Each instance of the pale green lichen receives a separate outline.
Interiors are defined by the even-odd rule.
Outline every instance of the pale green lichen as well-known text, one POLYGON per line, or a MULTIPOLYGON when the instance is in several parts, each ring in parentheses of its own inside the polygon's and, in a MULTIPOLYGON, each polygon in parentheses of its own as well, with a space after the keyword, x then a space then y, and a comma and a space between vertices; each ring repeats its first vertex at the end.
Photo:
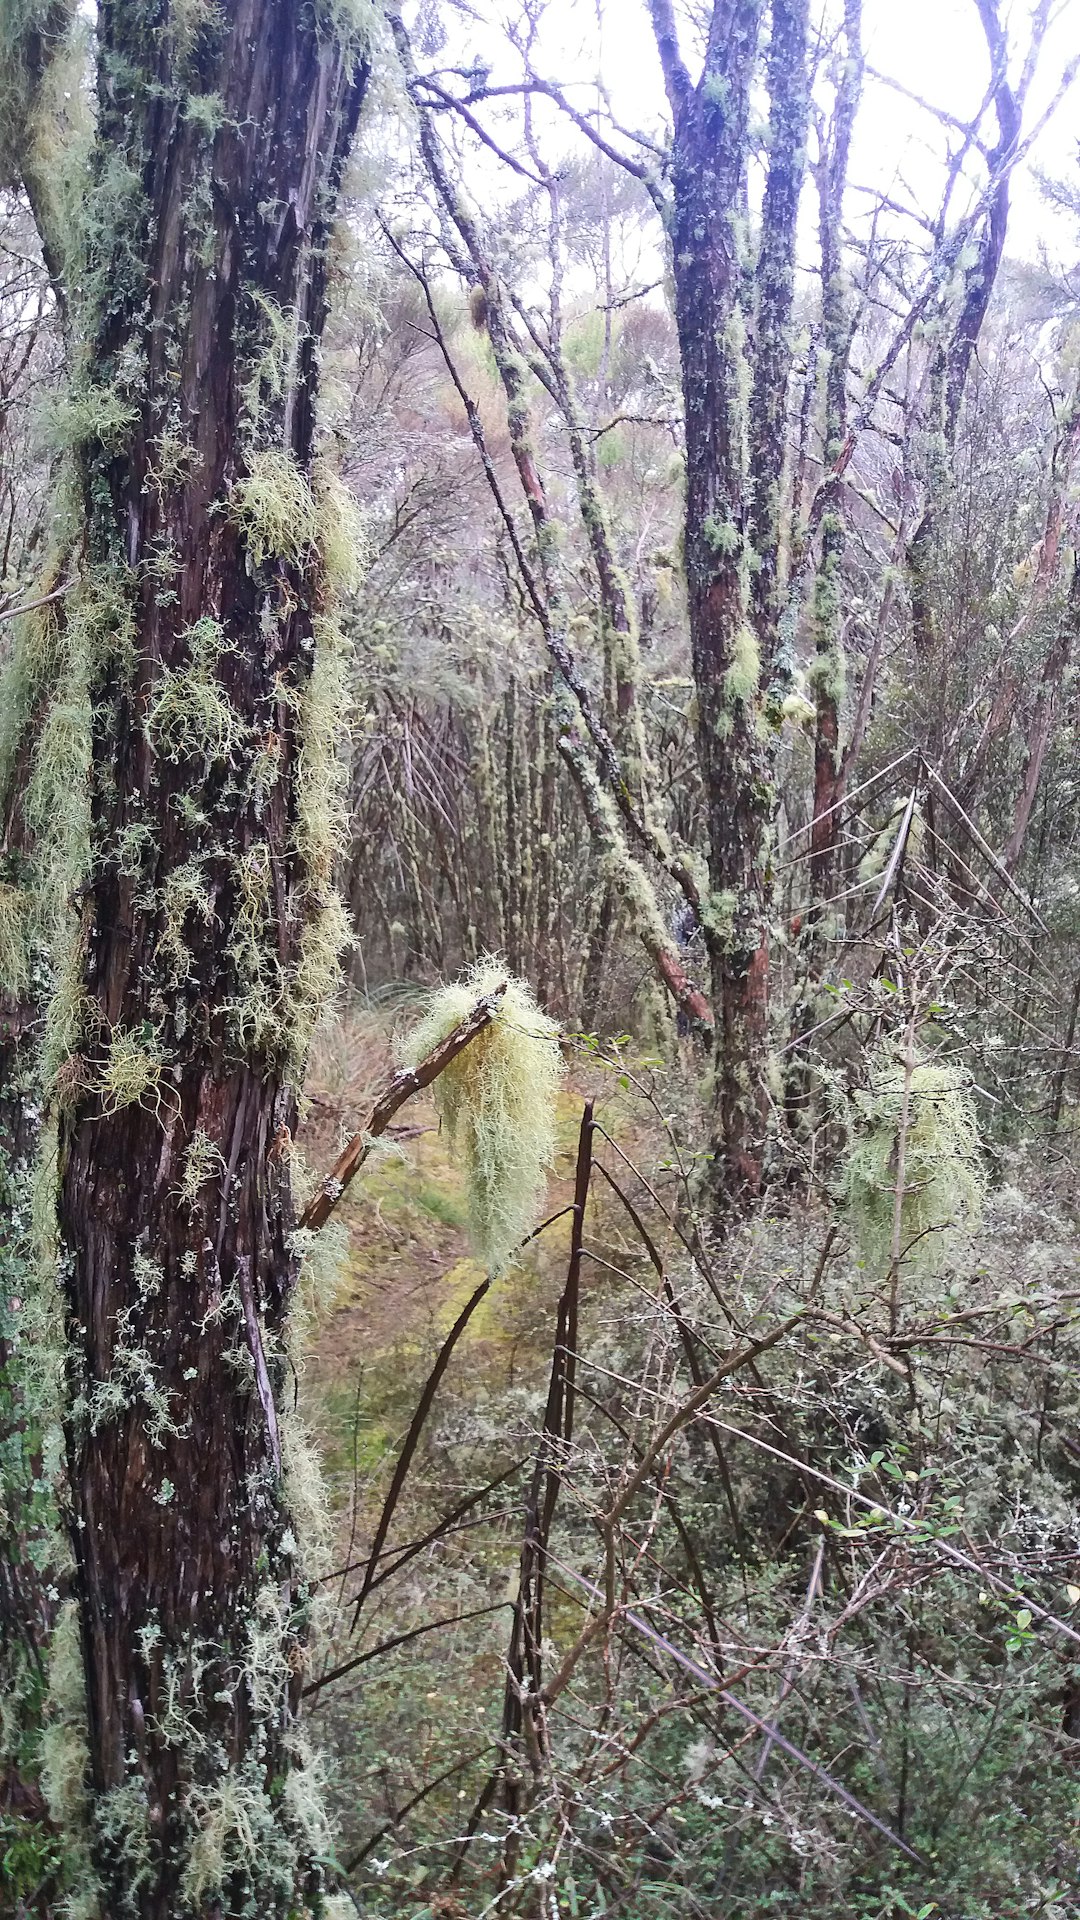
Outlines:
POLYGON ((188 123, 197 129, 206 139, 212 139, 218 130, 226 121, 224 102, 218 92, 189 93, 184 102, 184 116, 188 123))
POLYGON ((203 1127, 199 1126, 194 1129, 184 1153, 182 1176, 175 1193, 181 1205, 189 1211, 194 1210, 206 1185, 224 1171, 226 1163, 220 1149, 203 1127))
POLYGON ((839 708, 843 702, 846 685, 846 661, 842 647, 838 643, 831 646, 811 663, 807 671, 807 685, 818 699, 839 708))
POLYGON ((816 707, 799 692, 791 692, 784 697, 780 706, 780 712, 783 720, 803 728, 811 727, 816 719, 816 707))
POLYGON ((286 1657, 287 1616, 283 1607, 280 1587, 268 1581, 259 1588, 249 1609, 246 1626, 246 1642, 241 1669, 241 1674, 254 1713, 260 1720, 272 1717, 279 1708, 288 1684, 289 1669, 286 1657))
POLYGON ((312 1033, 340 979, 342 954, 354 943, 352 924, 339 896, 333 892, 324 903, 310 911, 301 932, 299 954, 292 983, 289 1052, 294 1069, 300 1070, 306 1058, 312 1033))
POLYGON ((193 963, 192 951, 185 938, 185 927, 190 915, 207 927, 213 922, 214 912, 200 861, 193 859, 180 866, 168 876, 161 889, 162 928, 156 954, 167 970, 172 984, 179 984, 189 978, 193 963))
POLYGON ((246 729, 217 677, 218 664, 227 648, 224 632, 219 622, 205 615, 179 636, 191 655, 187 664, 163 671, 158 689, 147 710, 146 733, 156 752, 171 760, 197 756, 208 766, 228 758, 242 742, 246 729))
POLYGON ((59 1609, 50 1645, 48 1682, 39 1747, 39 1766, 42 1791, 54 1826, 61 1836, 66 1880, 73 1891, 65 1904, 67 1920, 96 1920, 100 1912, 100 1890, 91 1859, 88 1788, 90 1767, 85 1682, 77 1602, 67 1598, 59 1609))
POLYGON ((290 1407, 285 1407, 279 1421, 285 1503, 297 1541, 296 1555, 299 1566, 306 1579, 313 1583, 323 1578, 331 1567, 334 1532, 329 1496, 316 1442, 298 1413, 290 1407))
POLYGON ((162 1075, 165 1063, 159 1039, 154 1030, 145 1023, 138 1031, 116 1027, 110 1035, 108 1049, 97 1078, 102 1114, 111 1116, 129 1105, 137 1104, 160 1113, 165 1095, 162 1085, 162 1075))
POLYGON ((317 520, 317 542, 323 570, 329 585, 334 592, 344 594, 355 593, 362 583, 370 561, 369 544, 359 503, 326 460, 319 459, 313 467, 312 484, 317 520))
MULTIPOLYGON (((952 1234, 978 1224, 985 1189, 976 1119, 967 1079, 958 1065, 918 1061, 911 1070, 904 1148, 904 1178, 901 1202, 901 1256, 913 1266, 931 1272, 946 1256, 952 1234)), ((867 1265, 880 1273, 890 1263, 899 1161, 898 1144, 904 1109, 905 1064, 895 1051, 885 1047, 876 1056, 869 1089, 854 1094, 857 1130, 848 1154, 844 1178, 845 1199, 853 1230, 867 1265)))
POLYGON ((136 1325, 137 1312, 160 1292, 163 1280, 162 1267, 142 1250, 135 1251, 131 1273, 135 1295, 129 1305, 115 1313, 109 1372, 90 1383, 72 1400, 71 1418, 85 1421, 93 1433, 137 1404, 143 1408, 146 1430, 152 1446, 159 1447, 167 1434, 175 1435, 180 1431, 173 1419, 171 1408, 175 1395, 161 1385, 150 1351, 140 1340, 136 1325))
POLYGON ((237 992, 227 1006, 234 1039, 242 1047, 273 1053, 281 1037, 283 986, 281 967, 272 939, 271 916, 271 855, 267 843, 255 841, 234 863, 236 894, 227 953, 235 971, 237 992))
POLYGON ((707 515, 702 524, 702 531, 710 551, 719 559, 729 559, 738 555, 742 545, 742 536, 736 523, 729 519, 721 519, 714 515, 707 515))
POLYGON ((86 1815, 86 1781, 89 1757, 86 1735, 86 1702, 78 1609, 75 1600, 63 1601, 53 1633, 49 1661, 49 1676, 40 1746, 40 1769, 42 1789, 51 1816, 61 1830, 72 1830, 86 1815))
POLYGON ((301 748, 296 775, 296 847, 302 858, 309 885, 322 892, 332 885, 335 863, 346 839, 347 827, 344 811, 347 771, 337 749, 350 705, 349 670, 350 649, 337 620, 321 615, 313 622, 314 661, 298 700, 301 748))
POLYGON ((14 998, 23 994, 29 985, 30 971, 29 930, 30 905, 24 888, 0 881, 0 990, 14 998))
POLYGON ((699 915, 703 927, 720 947, 730 946, 735 937, 736 921, 739 902, 737 894, 731 890, 712 891, 702 899, 699 915))
POLYGON ((436 1103, 451 1139, 463 1157, 468 1190, 472 1233, 478 1256, 496 1274, 505 1268, 539 1216, 556 1141, 556 1103, 562 1072, 557 1025, 540 1011, 528 987, 511 976, 500 962, 489 957, 478 963, 461 981, 434 994, 425 1018, 409 1037, 403 1056, 412 1065, 427 1054, 488 994, 505 981, 506 986, 489 1025, 445 1068, 435 1085, 436 1103))
POLYGON ((315 12, 318 25, 328 27, 341 42, 358 52, 370 49, 380 24, 380 16, 370 0, 316 0, 315 12))
POLYGON ((72 1103, 87 1082, 80 1050, 85 1039, 93 1036, 98 1011, 85 986, 82 969, 82 937, 77 935, 69 938, 61 952, 46 1013, 41 1056, 41 1074, 44 1091, 53 1095, 61 1107, 72 1103))
POLYGON ((127 1911, 138 1912, 138 1891, 153 1878, 150 1813, 146 1782, 140 1777, 130 1779, 96 1797, 92 1816, 96 1839, 96 1849, 102 1858, 122 1865, 127 1911))
POLYGON ((294 1330, 305 1336, 339 1302, 348 1272, 351 1240, 347 1224, 332 1216, 318 1231, 296 1228, 289 1238, 289 1251, 299 1258, 300 1266, 289 1320, 294 1330))
POLYGON ((46 438, 54 449, 78 448, 93 444, 110 454, 123 449, 138 416, 135 406, 113 387, 87 383, 76 383, 51 407, 46 423, 46 438))
POLYGON ((319 533, 319 510, 309 481, 291 455, 277 449, 265 449, 251 456, 248 473, 234 484, 231 501, 232 516, 244 534, 251 563, 256 569, 271 561, 282 561, 300 569, 308 564, 316 550, 319 533))
POLYGON ((295 363, 297 344, 297 318, 295 308, 285 307, 261 289, 248 288, 245 296, 254 311, 249 329, 257 348, 242 389, 241 403, 248 431, 253 434, 258 431, 269 408, 284 397, 295 363))
POLYGON ((262 1769, 253 1758, 242 1766, 226 1770, 212 1784, 192 1786, 188 1796, 188 1816, 194 1836, 183 1876, 183 1894, 194 1910, 201 1911, 208 1898, 218 1893, 235 1872, 243 1881, 257 1868, 264 1868, 282 1845, 278 1817, 266 1791, 262 1769))
POLYGON ((160 435, 153 451, 144 490, 155 493, 160 503, 173 490, 186 483, 201 464, 201 457, 194 445, 178 432, 166 429, 160 435))
POLYGON ((729 708, 739 705, 746 706, 752 704, 759 692, 761 665, 757 638, 751 627, 744 623, 739 629, 733 644, 731 660, 724 677, 724 692, 725 702, 729 708))

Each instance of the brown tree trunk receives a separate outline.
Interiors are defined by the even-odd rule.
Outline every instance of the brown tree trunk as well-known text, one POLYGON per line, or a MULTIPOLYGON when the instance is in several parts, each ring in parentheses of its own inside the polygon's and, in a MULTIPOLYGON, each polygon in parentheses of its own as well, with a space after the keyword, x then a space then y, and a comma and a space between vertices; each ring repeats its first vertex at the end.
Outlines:
POLYGON ((721 1210, 745 1202, 761 1185, 766 1125, 770 839, 776 807, 772 751, 763 722, 763 709, 784 666, 779 647, 779 520, 789 374, 795 224, 803 175, 807 107, 806 8, 799 0, 773 4, 768 73, 771 145, 751 313, 743 313, 744 268, 739 239, 745 200, 750 92, 757 69, 765 0, 715 0, 700 80, 693 85, 679 55, 673 13, 667 0, 650 0, 653 23, 674 123, 672 254, 686 424, 686 560, 689 618, 709 840, 710 895, 700 913, 711 964, 716 1031, 714 1148, 715 1192, 721 1210), (749 407, 743 395, 748 360, 753 369, 749 407))
MULTIPOLYGON (((820 972, 820 921, 832 892, 846 767, 840 739, 840 713, 844 690, 845 668, 842 643, 842 573, 846 536, 842 481, 838 481, 820 521, 820 552, 813 602, 815 658, 811 678, 816 708, 813 806, 810 849, 810 908, 806 923, 808 970, 812 978, 820 972)), ((861 0, 845 0, 845 58, 828 145, 820 155, 817 174, 822 291, 821 347, 825 362, 824 464, 827 470, 838 466, 847 439, 849 363, 854 320, 845 286, 842 223, 851 139, 862 86, 861 0)))
POLYGON ((325 317, 327 227, 368 72, 359 41, 340 29, 345 10, 246 0, 204 11, 103 0, 98 11, 98 126, 82 301, 87 360, 70 402, 87 554, 71 668, 90 740, 80 921, 52 1022, 63 1154, 57 1222, 68 1338, 67 1460, 88 1708, 92 1856, 109 1916, 285 1914, 318 1888, 319 1834, 303 1816, 296 1722, 308 1593, 289 1504, 282 1416, 287 1310, 297 1275, 287 1151, 310 1022, 336 967, 340 920, 332 890, 334 603, 326 525, 310 483, 318 344, 325 317))

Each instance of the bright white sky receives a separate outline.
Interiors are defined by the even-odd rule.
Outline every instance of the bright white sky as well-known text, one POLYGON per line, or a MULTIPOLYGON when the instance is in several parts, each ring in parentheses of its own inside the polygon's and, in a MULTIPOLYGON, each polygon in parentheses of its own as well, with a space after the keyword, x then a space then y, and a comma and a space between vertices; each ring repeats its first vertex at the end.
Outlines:
MULTIPOLYGON (((631 127, 655 130, 665 112, 662 85, 645 0, 550 0, 537 67, 555 80, 574 83, 574 104, 589 111, 595 103, 593 84, 599 62, 617 119, 631 127)), ((978 107, 988 83, 989 62, 974 0, 864 0, 864 43, 868 64, 923 98, 964 119, 978 107)), ((868 75, 854 143, 851 178, 858 185, 879 188, 927 213, 935 209, 940 188, 943 133, 938 122, 911 100, 868 75)), ((1075 260, 1078 242, 1073 223, 1045 205, 1026 163, 1015 174, 1009 252, 1032 260, 1044 246, 1053 258, 1075 260)), ((1080 53, 1080 0, 1056 0, 1027 109, 1024 126, 1033 127, 1058 88, 1068 62, 1080 53)), ((1080 85, 1078 81, 1040 137, 1030 162, 1079 186, 1080 85)), ((1027 45, 1031 0, 1012 0, 1005 8, 1018 71, 1027 45)), ((517 13, 513 1, 497 0, 491 16, 517 13)), ((684 28, 684 52, 690 65, 694 37, 684 28)), ((482 51, 503 66, 491 47, 482 51)), ((986 132, 997 136, 991 115, 986 132)))

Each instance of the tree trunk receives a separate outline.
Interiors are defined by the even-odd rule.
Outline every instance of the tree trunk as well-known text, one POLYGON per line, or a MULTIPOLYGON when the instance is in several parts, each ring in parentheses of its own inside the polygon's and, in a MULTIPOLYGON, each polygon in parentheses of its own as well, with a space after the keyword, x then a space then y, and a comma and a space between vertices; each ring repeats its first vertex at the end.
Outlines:
POLYGON ((744 1203, 761 1185, 766 1125, 770 841, 775 817, 774 751, 766 718, 786 670, 779 642, 780 508, 785 439, 795 228, 805 162, 807 8, 797 0, 775 0, 769 57, 770 161, 750 313, 744 313, 743 241, 750 92, 757 69, 764 0, 715 0, 702 75, 694 86, 681 61, 669 0, 651 0, 651 13, 674 122, 672 254, 686 424, 686 560, 689 621, 697 702, 698 744, 707 804, 710 894, 700 913, 711 965, 716 1034, 714 1125, 715 1196, 721 1211, 744 1203))
POLYGON ((98 11, 98 127, 80 299, 86 361, 68 400, 87 560, 59 700, 90 744, 84 807, 69 764, 53 764, 80 868, 80 915, 49 1022, 62 1150, 57 1226, 68 1341, 67 1461, 88 1716, 91 1855, 109 1916, 287 1914, 320 1886, 313 1858, 327 1843, 295 1729, 309 1598, 288 1488, 289 1438, 282 1415, 288 1306, 298 1274, 287 1153, 310 1024, 336 969, 342 919, 332 889, 336 653, 333 558, 340 560, 327 490, 310 486, 318 349, 326 311, 326 241, 338 182, 367 80, 359 32, 344 32, 345 9, 248 0, 206 10, 103 0, 98 11))

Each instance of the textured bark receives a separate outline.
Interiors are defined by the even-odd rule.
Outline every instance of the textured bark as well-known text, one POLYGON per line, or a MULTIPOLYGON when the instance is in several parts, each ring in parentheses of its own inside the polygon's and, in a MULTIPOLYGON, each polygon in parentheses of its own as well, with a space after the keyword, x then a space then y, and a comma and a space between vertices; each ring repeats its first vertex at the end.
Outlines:
POLYGON ((755 362, 749 421, 750 535, 755 562, 750 581, 752 619, 758 638, 763 685, 778 693, 790 675, 792 663, 778 656, 782 594, 780 576, 782 486, 786 456, 788 388, 792 369, 791 321, 795 276, 796 228, 805 169, 809 103, 807 67, 808 0, 774 0, 768 70, 771 105, 769 163, 762 214, 762 236, 756 268, 755 362))
POLYGON ((99 7, 97 207, 89 239, 88 381, 122 393, 131 421, 121 443, 90 434, 78 450, 90 580, 110 577, 130 599, 131 648, 104 649, 87 663, 93 713, 89 865, 76 958, 84 1004, 79 1049, 66 1065, 59 1223, 69 1342, 68 1469, 87 1690, 95 1858, 109 1915, 285 1913, 296 1903, 305 1850, 282 1798, 300 1681, 305 1592, 283 1488, 275 1396, 284 1386, 280 1339, 297 1270, 286 1154, 303 1038, 288 1009, 325 882, 297 848, 298 786, 305 751, 299 718, 324 586, 314 547, 301 542, 284 558, 247 540, 233 492, 261 448, 289 455, 301 476, 311 464, 318 342, 325 318, 327 223, 367 77, 358 53, 291 0, 242 0, 199 16, 191 46, 168 8, 105 0, 99 7), (225 637, 208 677, 232 714, 228 743, 156 737, 149 720, 171 674, 191 671, 194 623, 210 617, 225 637), (241 1011, 251 985, 240 964, 244 872, 265 875, 265 908, 256 931, 280 1004, 280 1032, 246 1026, 241 1011), (194 1832, 221 1817, 223 1874, 183 1879, 194 1832), (158 1063, 134 1095, 109 1077, 119 1035, 158 1063), (297 315, 295 362, 271 377, 272 316, 297 315), (279 776, 265 793, 252 776, 257 751, 270 749, 279 776), (199 1180, 188 1156, 199 1129, 213 1148, 199 1180), (261 1610, 271 1633, 260 1673, 253 1636, 261 1610), (247 1795, 251 1849, 227 1803, 247 1795), (170 468, 162 458, 166 434, 188 449, 170 468), (199 893, 169 897, 197 863, 199 893), (204 117, 188 109, 193 96, 213 96, 204 117))
POLYGON ((774 4, 768 70, 771 142, 759 257, 751 279, 743 256, 749 108, 765 8, 761 0, 718 0, 712 9, 702 76, 693 86, 678 55, 671 9, 652 0, 652 18, 674 120, 672 254, 686 421, 686 568, 700 758, 706 795, 711 892, 701 916, 711 964, 716 1032, 715 1094, 715 1192, 721 1209, 744 1202, 761 1184, 766 1120, 770 840, 776 808, 772 746, 761 720, 774 677, 783 673, 779 631, 780 503, 791 352, 790 329, 796 216, 805 163, 807 11, 801 4, 774 4))
POLYGON ((755 1189, 760 1178, 763 1125, 759 1081, 765 1042, 767 979, 763 850, 773 804, 757 725, 757 681, 736 699, 727 680, 748 620, 744 526, 747 486, 739 240, 750 88, 755 71, 763 6, 756 0, 716 6, 705 69, 696 88, 681 93, 674 131, 672 243, 686 423, 686 559, 689 620, 698 711, 698 740, 706 797, 712 900, 703 920, 712 971, 715 1042, 715 1163, 718 1193, 726 1199, 755 1189))
MULTIPOLYGON (((842 569, 846 535, 842 486, 838 484, 821 521, 821 543, 813 606, 815 655, 813 682, 816 710, 813 805, 810 853, 811 908, 807 930, 811 939, 834 884, 834 871, 848 761, 840 746, 840 708, 843 688, 842 617, 842 569)), ((845 0, 845 60, 828 147, 820 156, 817 176, 822 290, 821 346, 825 361, 824 463, 827 469, 838 465, 848 436, 848 380, 854 318, 845 283, 842 238, 842 223, 851 139, 862 86, 861 0, 845 0)), ((810 972, 817 972, 817 956, 811 955, 810 972)))

